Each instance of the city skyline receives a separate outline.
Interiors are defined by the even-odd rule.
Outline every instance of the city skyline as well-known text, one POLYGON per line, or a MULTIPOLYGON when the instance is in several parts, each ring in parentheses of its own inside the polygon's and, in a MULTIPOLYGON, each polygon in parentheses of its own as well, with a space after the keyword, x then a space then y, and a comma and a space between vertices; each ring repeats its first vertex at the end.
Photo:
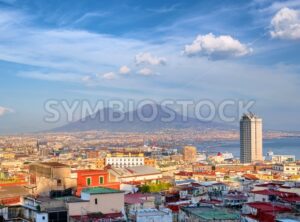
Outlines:
POLYGON ((178 1, 146 2, 125 1, 121 4, 116 1, 103 2, 93 1, 87 3, 80 1, 52 2, 8 0, 0 0, 0 28, 2 34, 0 38, 0 68, 2 72, 0 76, 0 134, 44 131, 63 124, 63 120, 55 125, 46 123, 44 119, 46 114, 44 104, 51 99, 71 101, 88 99, 92 104, 99 99, 107 100, 116 99, 124 100, 131 99, 138 101, 145 99, 160 101, 166 99, 183 99, 196 100, 208 99, 216 103, 229 99, 237 101, 255 101, 253 111, 263 117, 266 129, 299 131, 299 116, 300 102, 296 99, 300 92, 299 60, 300 34, 299 1, 222 1, 212 2, 202 1, 182 2, 178 1))

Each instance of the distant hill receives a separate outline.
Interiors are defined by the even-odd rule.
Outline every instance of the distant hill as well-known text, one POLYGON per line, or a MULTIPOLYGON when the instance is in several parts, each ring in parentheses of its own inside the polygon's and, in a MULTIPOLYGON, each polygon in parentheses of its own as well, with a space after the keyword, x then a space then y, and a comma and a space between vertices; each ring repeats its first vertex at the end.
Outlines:
POLYGON ((52 132, 69 132, 80 131, 99 130, 119 132, 150 132, 163 130, 170 129, 183 129, 192 128, 197 130, 218 129, 233 129, 230 125, 213 122, 204 122, 192 117, 185 117, 179 113, 169 108, 163 107, 159 105, 155 105, 157 109, 153 109, 153 105, 144 105, 141 109, 127 112, 123 113, 119 113, 109 108, 105 108, 92 115, 88 116, 81 120, 64 125, 64 126, 53 129, 52 132), (152 115, 153 110, 157 110, 156 118, 151 121, 143 121, 139 116, 150 118, 152 115), (109 118, 110 114, 111 116, 116 117, 123 115, 122 121, 110 121, 109 118), (164 121, 165 118, 169 118, 171 114, 173 117, 173 121, 164 121))

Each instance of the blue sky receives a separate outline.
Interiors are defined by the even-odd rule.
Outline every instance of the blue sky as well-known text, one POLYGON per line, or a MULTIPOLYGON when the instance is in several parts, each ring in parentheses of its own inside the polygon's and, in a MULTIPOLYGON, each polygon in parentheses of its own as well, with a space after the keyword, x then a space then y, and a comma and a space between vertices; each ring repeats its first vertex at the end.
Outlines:
POLYGON ((63 1, 25 0, 0 0, 0 133, 29 132, 47 129, 63 123, 47 124, 42 120, 45 116, 44 103, 50 99, 64 99, 70 101, 77 99, 87 99, 93 102, 99 99, 107 100, 112 98, 141 100, 146 98, 158 101, 165 99, 191 99, 195 100, 208 99, 217 102, 227 99, 242 100, 256 100, 254 111, 264 118, 265 129, 300 130, 299 112, 300 108, 299 90, 300 76, 300 4, 299 0, 275 1, 262 0, 244 1, 88 1, 67 0, 63 1))

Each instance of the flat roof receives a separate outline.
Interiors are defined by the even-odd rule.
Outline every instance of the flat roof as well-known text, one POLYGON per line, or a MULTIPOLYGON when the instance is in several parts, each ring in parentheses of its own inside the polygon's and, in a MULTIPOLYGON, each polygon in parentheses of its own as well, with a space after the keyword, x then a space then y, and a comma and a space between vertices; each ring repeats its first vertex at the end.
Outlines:
POLYGON ((58 168, 63 167, 68 167, 70 166, 62 163, 56 162, 35 162, 30 165, 42 165, 50 167, 58 168))
POLYGON ((199 207, 183 207, 182 209, 185 211, 187 211, 196 216, 205 220, 235 220, 239 219, 239 214, 235 213, 231 213, 224 211, 226 210, 215 209, 217 208, 199 207))
POLYGON ((245 204, 253 208, 258 209, 261 211, 266 212, 288 212, 292 209, 284 205, 273 204, 269 202, 250 202, 245 204))
POLYGON ((89 187, 91 188, 86 188, 82 190, 83 193, 94 194, 105 194, 120 193, 124 193, 123 191, 109 188, 103 187, 89 187))
POLYGON ((298 220, 290 219, 276 219, 276 222, 300 222, 298 220))
POLYGON ((81 198, 73 196, 64 196, 66 197, 61 197, 53 198, 57 200, 62 200, 68 203, 72 203, 83 202, 90 202, 86 200, 82 200, 81 198))
POLYGON ((38 163, 40 164, 53 167, 70 167, 68 165, 57 162, 42 162, 38 163))
POLYGON ((112 170, 122 177, 130 177, 135 176, 148 175, 157 174, 161 174, 161 171, 156 169, 156 168, 150 166, 146 166, 144 165, 142 166, 136 166, 123 168, 111 167, 111 171, 112 170))

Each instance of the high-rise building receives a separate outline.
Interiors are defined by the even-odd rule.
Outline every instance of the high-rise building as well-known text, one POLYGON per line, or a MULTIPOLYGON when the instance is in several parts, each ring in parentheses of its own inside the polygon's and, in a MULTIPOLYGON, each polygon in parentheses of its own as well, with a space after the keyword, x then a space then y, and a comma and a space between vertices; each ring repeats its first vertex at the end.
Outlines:
POLYGON ((244 114, 241 119, 240 122, 240 159, 241 163, 249 163, 257 161, 261 161, 263 160, 262 149, 262 119, 256 116, 252 113, 248 113, 250 114, 244 114))
POLYGON ((189 162, 196 162, 197 156, 197 148, 194 146, 185 146, 183 149, 183 157, 184 161, 189 162))

